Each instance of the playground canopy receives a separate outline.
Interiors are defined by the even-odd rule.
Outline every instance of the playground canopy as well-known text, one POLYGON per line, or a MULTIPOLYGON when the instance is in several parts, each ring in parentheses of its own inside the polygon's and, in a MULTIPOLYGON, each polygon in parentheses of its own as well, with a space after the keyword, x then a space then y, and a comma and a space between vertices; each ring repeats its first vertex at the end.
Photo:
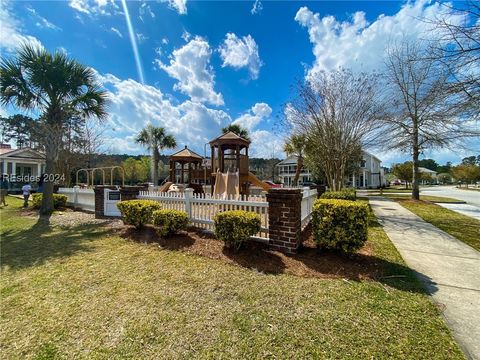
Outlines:
POLYGON ((197 172, 201 171, 200 168, 202 163, 203 157, 191 150, 185 145, 185 148, 175 153, 170 156, 170 179, 177 183, 185 184, 190 182, 194 179, 198 177, 197 172))

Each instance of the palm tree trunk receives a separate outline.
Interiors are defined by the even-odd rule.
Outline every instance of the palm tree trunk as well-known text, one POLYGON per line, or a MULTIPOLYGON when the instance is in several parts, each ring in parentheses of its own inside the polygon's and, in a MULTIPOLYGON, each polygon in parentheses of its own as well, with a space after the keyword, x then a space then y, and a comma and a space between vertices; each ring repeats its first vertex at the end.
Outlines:
POLYGON ((160 156, 158 149, 159 148, 157 148, 153 149, 152 163, 153 161, 152 168, 152 181, 154 185, 154 186, 158 186, 158 168, 160 156))
POLYGON ((296 186, 298 186, 298 183, 301 172, 303 168, 303 158, 299 156, 297 159, 297 164, 295 176, 293 181, 293 185, 296 186))

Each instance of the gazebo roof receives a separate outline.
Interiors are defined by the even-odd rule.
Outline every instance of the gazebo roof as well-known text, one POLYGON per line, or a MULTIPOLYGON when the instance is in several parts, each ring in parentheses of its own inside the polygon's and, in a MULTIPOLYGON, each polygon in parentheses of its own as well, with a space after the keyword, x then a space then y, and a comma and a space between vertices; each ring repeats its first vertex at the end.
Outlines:
POLYGON ((231 131, 218 137, 211 141, 210 140, 210 145, 225 145, 229 144, 234 145, 242 145, 248 147, 250 143, 250 141, 235 134, 235 133, 231 131))
POLYGON ((174 160, 194 161, 198 161, 203 159, 203 157, 191 150, 190 150, 186 145, 185 148, 171 155, 170 158, 174 160))

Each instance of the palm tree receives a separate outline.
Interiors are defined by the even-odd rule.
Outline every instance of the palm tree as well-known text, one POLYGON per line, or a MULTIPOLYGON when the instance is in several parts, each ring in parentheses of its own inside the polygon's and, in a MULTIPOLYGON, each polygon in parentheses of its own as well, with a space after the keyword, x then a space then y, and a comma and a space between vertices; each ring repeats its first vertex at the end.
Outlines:
POLYGON ((306 135, 293 135, 285 142, 284 149, 285 153, 289 156, 293 155, 297 157, 297 163, 295 176, 293 181, 293 185, 297 187, 300 174, 304 166, 304 155, 306 144, 306 135))
POLYGON ((233 123, 227 126, 222 129, 223 134, 225 134, 229 132, 232 132, 241 137, 247 140, 250 140, 248 130, 244 128, 237 124, 233 124, 233 123))
POLYGON ((160 151, 166 148, 172 149, 177 146, 175 138, 171 135, 167 135, 165 129, 162 127, 155 127, 150 124, 143 129, 139 133, 136 138, 136 142, 141 144, 147 148, 148 150, 152 152, 152 181, 155 187, 158 185, 158 166, 160 159, 160 151))
MULTIPOLYGON (((38 112, 40 116, 37 125, 42 135, 41 140, 45 149, 46 165, 45 174, 54 174, 55 166, 62 143, 66 125, 73 116, 79 116, 83 118, 95 117, 99 119, 106 118, 107 92, 101 89, 94 70, 79 63, 62 52, 56 51, 53 55, 42 47, 22 43, 15 56, 9 59, 2 57, 0 61, 0 103, 5 106, 13 105, 24 110, 38 112)), ((50 214, 53 210, 53 182, 45 182, 40 214, 50 214)))

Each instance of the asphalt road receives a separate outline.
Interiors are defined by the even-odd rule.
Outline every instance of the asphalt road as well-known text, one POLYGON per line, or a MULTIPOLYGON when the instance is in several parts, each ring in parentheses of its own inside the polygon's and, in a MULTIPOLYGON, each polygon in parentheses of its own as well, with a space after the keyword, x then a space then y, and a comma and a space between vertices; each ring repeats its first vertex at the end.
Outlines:
POLYGON ((453 186, 436 186, 432 187, 421 189, 421 194, 426 195, 446 197, 455 198, 464 201, 468 204, 479 207, 480 209, 480 192, 476 191, 460 190, 453 186))
POLYGON ((452 186, 440 186, 436 187, 432 187, 421 189, 421 194, 424 195, 447 197, 453 198, 465 201, 467 204, 457 204, 437 203, 441 206, 457 212, 480 220, 480 192, 476 191, 460 190, 452 186))

